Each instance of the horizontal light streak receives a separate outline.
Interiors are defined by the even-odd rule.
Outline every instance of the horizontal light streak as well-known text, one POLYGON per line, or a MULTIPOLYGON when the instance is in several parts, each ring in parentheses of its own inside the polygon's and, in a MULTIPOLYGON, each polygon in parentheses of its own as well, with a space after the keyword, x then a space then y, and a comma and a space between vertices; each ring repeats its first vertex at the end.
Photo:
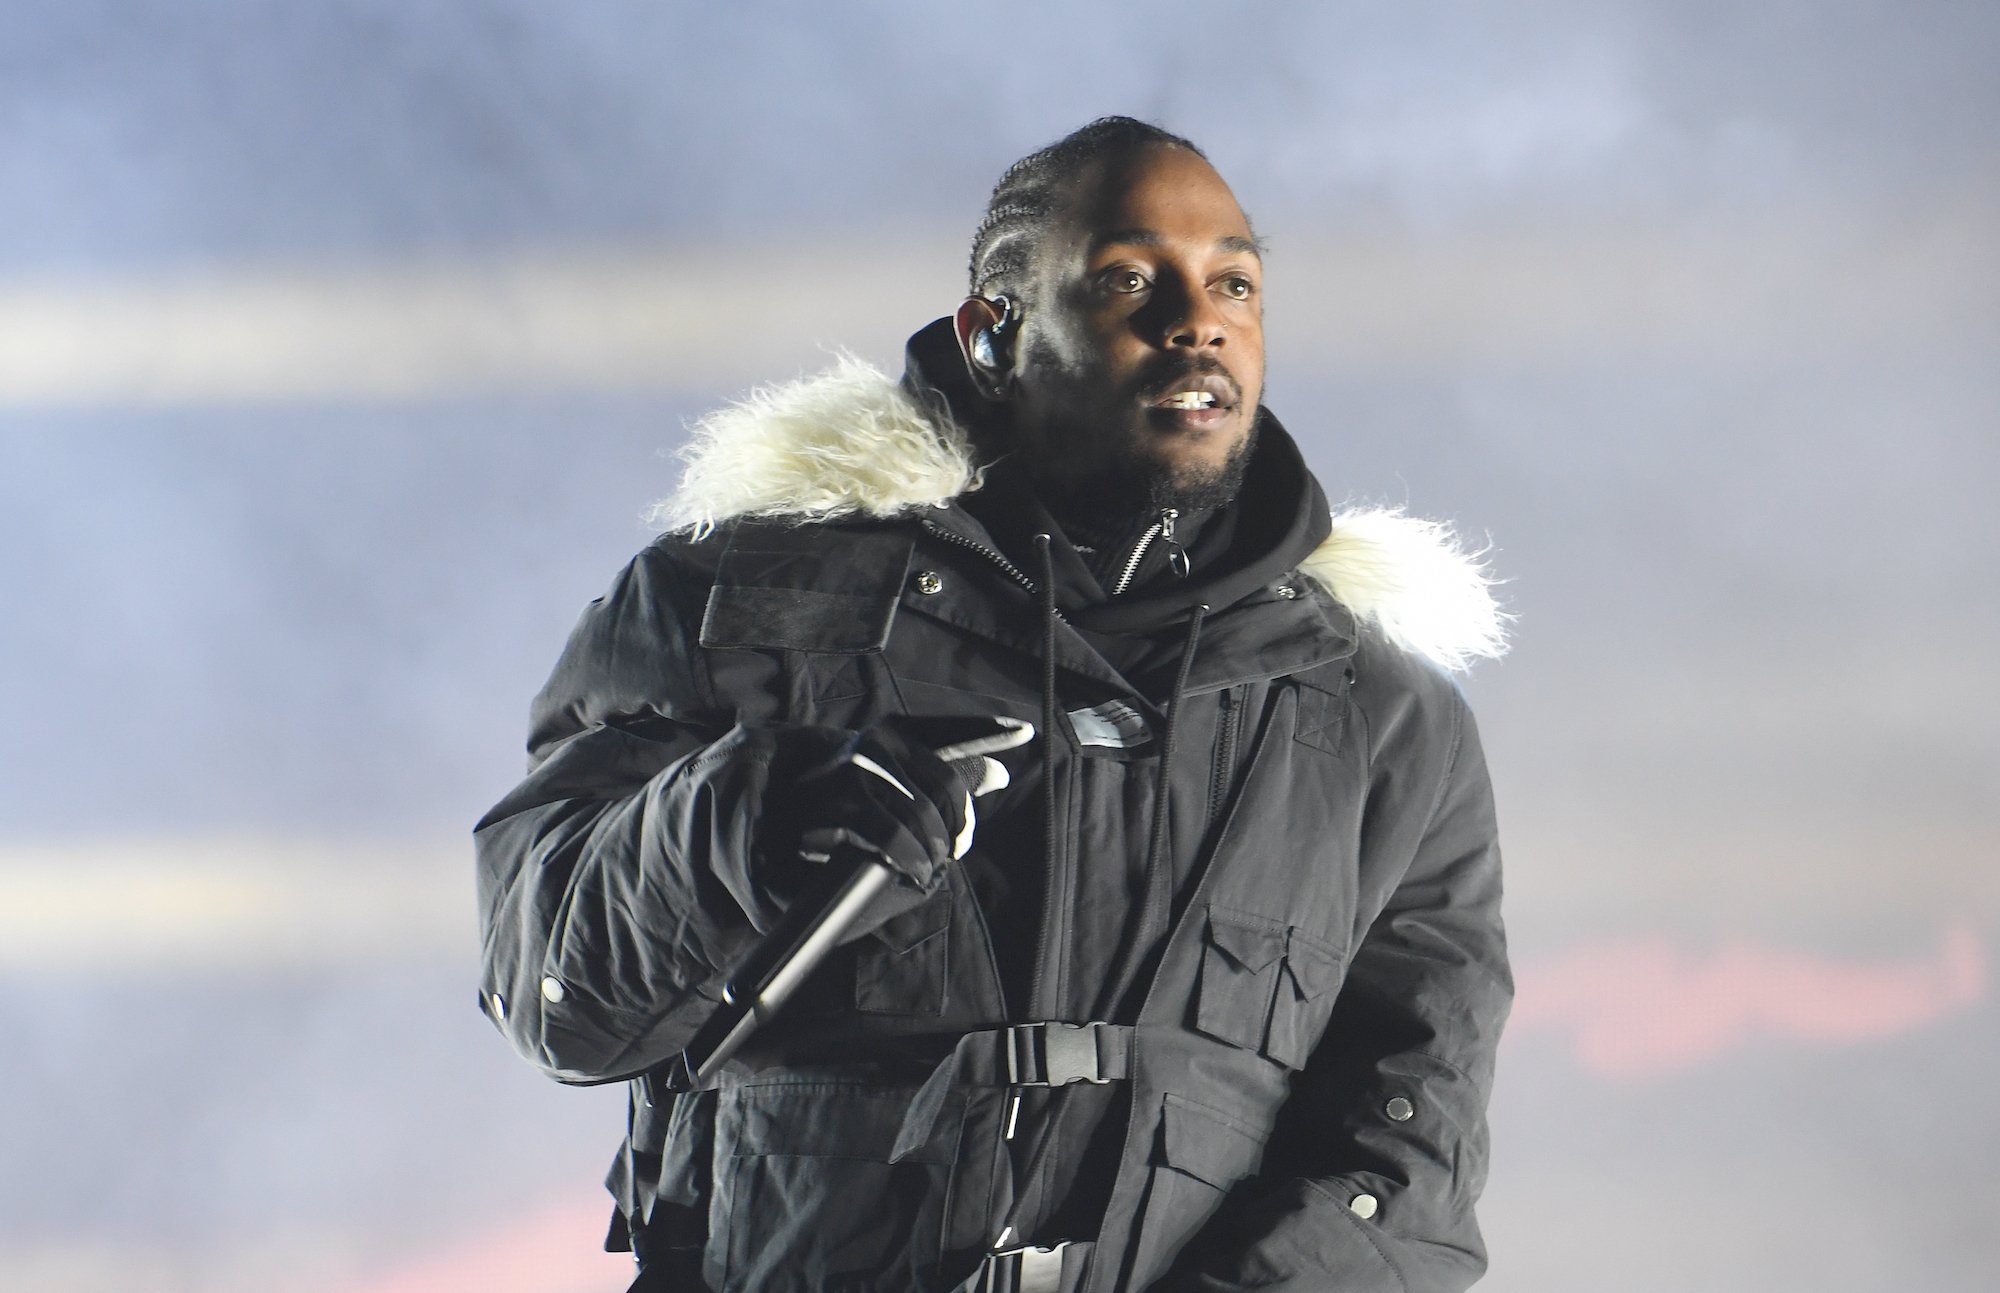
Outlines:
POLYGON ((223 969, 278 969, 349 963, 372 956, 445 954, 477 958, 477 935, 471 841, 406 845, 236 838, 175 841, 102 841, 0 845, 0 973, 59 970, 85 974, 223 969))
MULTIPOLYGON (((470 840, 344 843, 240 837, 208 840, 100 842, 0 846, 0 973, 61 971, 89 975, 329 968, 394 956, 452 957, 473 965, 479 952, 470 840)), ((1643 934, 1570 943, 1556 952, 1525 945, 1517 956, 1518 999, 1508 1035, 1513 1044, 1538 1036, 1558 1037, 1582 1068, 1610 1079, 1658 1075, 1704 1067, 1743 1047, 1773 1042, 1821 1046, 1865 1043, 1919 1028, 1982 1001, 1989 990, 1989 955, 1981 936, 1968 926, 1951 926, 1929 947, 1894 956, 1856 956, 1743 939, 1712 945, 1643 934)))
MULTIPOLYGON (((964 253, 957 238, 924 235, 785 245, 498 255, 456 263, 223 268, 167 278, 0 284, 0 407, 201 405, 336 399, 393 401, 541 390, 725 390, 819 366, 837 345, 893 366, 906 333, 956 304, 964 253)), ((1278 234, 1268 270, 1269 332, 1276 360, 1333 368, 1473 364, 1587 364, 1619 357, 1691 356, 1718 362, 1762 362, 1853 345, 1963 344, 1968 332, 2000 326, 2000 251, 1990 235, 2000 203, 1977 194, 1942 196, 1934 207, 1862 218, 1815 212, 1763 212, 1730 224, 1655 226, 1613 221, 1428 229, 1388 224, 1319 230, 1311 242, 1278 234)))
POLYGON ((442 1243, 432 1252, 340 1287, 339 1293, 462 1293, 465 1289, 485 1293, 603 1293, 620 1287, 634 1275, 631 1257, 604 1252, 602 1246, 613 1204, 607 1196, 584 1203, 510 1217, 481 1233, 442 1243))
POLYGON ((1989 958, 1983 940, 1970 928, 1950 927, 1927 950, 1896 956, 1852 957, 1736 940, 1702 952, 1663 938, 1644 937, 1579 944, 1555 955, 1517 965, 1518 1000, 1509 1028, 1511 1042, 1550 1032, 1562 1036, 1578 1065, 1608 1078, 1653 1077, 1701 1068, 1747 1046, 1781 1043, 1833 1046, 1870 1042, 1912 1031, 1982 1002, 1989 989, 1989 958))
POLYGON ((217 272, 168 280, 0 287, 0 406, 225 404, 324 399, 399 400, 540 390, 705 387, 718 381, 763 380, 824 362, 823 348, 867 335, 868 315, 886 299, 922 298, 909 267, 935 262, 942 283, 940 311, 950 308, 955 250, 924 258, 850 246, 826 258, 744 251, 511 258, 453 265, 370 265, 217 272))

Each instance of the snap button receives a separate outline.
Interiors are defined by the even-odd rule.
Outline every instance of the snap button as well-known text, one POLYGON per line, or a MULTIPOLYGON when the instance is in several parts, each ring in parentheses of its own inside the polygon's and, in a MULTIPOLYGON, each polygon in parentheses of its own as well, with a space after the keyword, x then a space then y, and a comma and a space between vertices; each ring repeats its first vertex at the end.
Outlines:
POLYGON ((1372 1219, 1377 1213, 1379 1205, 1376 1196, 1368 1193, 1362 1193, 1355 1196, 1348 1205, 1351 1212, 1359 1218, 1365 1220, 1372 1219))
POLYGON ((923 595, 932 595, 940 592, 943 586, 942 578, 935 571, 925 570, 917 573, 914 580, 914 585, 917 592, 923 595))
POLYGON ((1282 584, 1275 587, 1274 591, 1279 598, 1289 600, 1296 599, 1299 595, 1297 590, 1294 586, 1287 584, 1282 584))
POLYGON ((1390 1099, 1385 1106, 1385 1112, 1390 1119, 1400 1122, 1408 1121, 1413 1117, 1414 1111, 1413 1104, 1406 1098, 1399 1096, 1390 1099))
POLYGON ((546 977, 540 982, 541 993, 546 1000, 552 1003, 559 1003, 563 1001, 566 995, 566 990, 563 984, 557 979, 553 977, 546 977))
POLYGON ((492 1015, 497 1022, 505 1022, 507 1017, 507 1005, 503 996, 499 992, 490 993, 489 1002, 492 1015))

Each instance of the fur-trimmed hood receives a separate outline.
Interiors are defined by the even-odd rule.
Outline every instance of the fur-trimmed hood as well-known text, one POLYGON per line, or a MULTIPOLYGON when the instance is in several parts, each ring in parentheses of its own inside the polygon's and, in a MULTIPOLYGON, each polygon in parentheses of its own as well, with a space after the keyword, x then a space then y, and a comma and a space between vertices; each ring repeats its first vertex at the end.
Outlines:
MULTIPOLYGON (((652 509, 655 522, 701 535, 723 521, 743 517, 827 520, 849 516, 888 517, 921 507, 933 507, 979 487, 981 473, 968 438, 943 410, 926 407, 900 384, 863 361, 846 356, 817 376, 762 388, 698 421, 680 454, 686 466, 676 492, 652 509)), ((1496 604, 1482 554, 1465 551, 1447 526, 1390 509, 1357 507, 1335 510, 1330 534, 1299 566, 1360 619, 1377 625, 1387 638, 1454 671, 1504 653, 1507 616, 1496 604)))

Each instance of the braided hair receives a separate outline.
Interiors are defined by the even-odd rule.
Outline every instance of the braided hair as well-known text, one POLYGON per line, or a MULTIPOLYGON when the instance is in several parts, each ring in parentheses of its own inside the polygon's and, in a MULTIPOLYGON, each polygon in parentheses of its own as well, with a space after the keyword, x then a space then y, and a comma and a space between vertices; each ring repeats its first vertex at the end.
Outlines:
POLYGON ((1205 154, 1188 140, 1131 117, 1106 115, 1010 165, 995 186, 973 241, 969 264, 969 288, 974 295, 1024 297, 1035 249, 1059 211, 1069 189, 1088 166, 1109 157, 1124 157, 1149 144, 1182 148, 1205 160, 1205 154))

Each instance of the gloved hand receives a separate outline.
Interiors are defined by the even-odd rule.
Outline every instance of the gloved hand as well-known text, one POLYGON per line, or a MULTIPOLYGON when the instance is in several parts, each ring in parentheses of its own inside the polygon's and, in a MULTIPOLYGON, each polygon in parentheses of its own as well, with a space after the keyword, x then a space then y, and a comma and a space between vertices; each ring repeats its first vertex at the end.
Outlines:
POLYGON ((778 731, 757 839, 761 880, 783 898, 811 878, 810 866, 844 848, 859 850, 882 861, 919 892, 933 889, 946 865, 969 848, 974 820, 972 795, 1007 780, 993 760, 975 757, 953 766, 938 758, 935 751, 998 749, 1028 741, 1033 730, 1015 721, 999 719, 920 719, 893 717, 863 732, 821 727, 786 728, 778 731))

